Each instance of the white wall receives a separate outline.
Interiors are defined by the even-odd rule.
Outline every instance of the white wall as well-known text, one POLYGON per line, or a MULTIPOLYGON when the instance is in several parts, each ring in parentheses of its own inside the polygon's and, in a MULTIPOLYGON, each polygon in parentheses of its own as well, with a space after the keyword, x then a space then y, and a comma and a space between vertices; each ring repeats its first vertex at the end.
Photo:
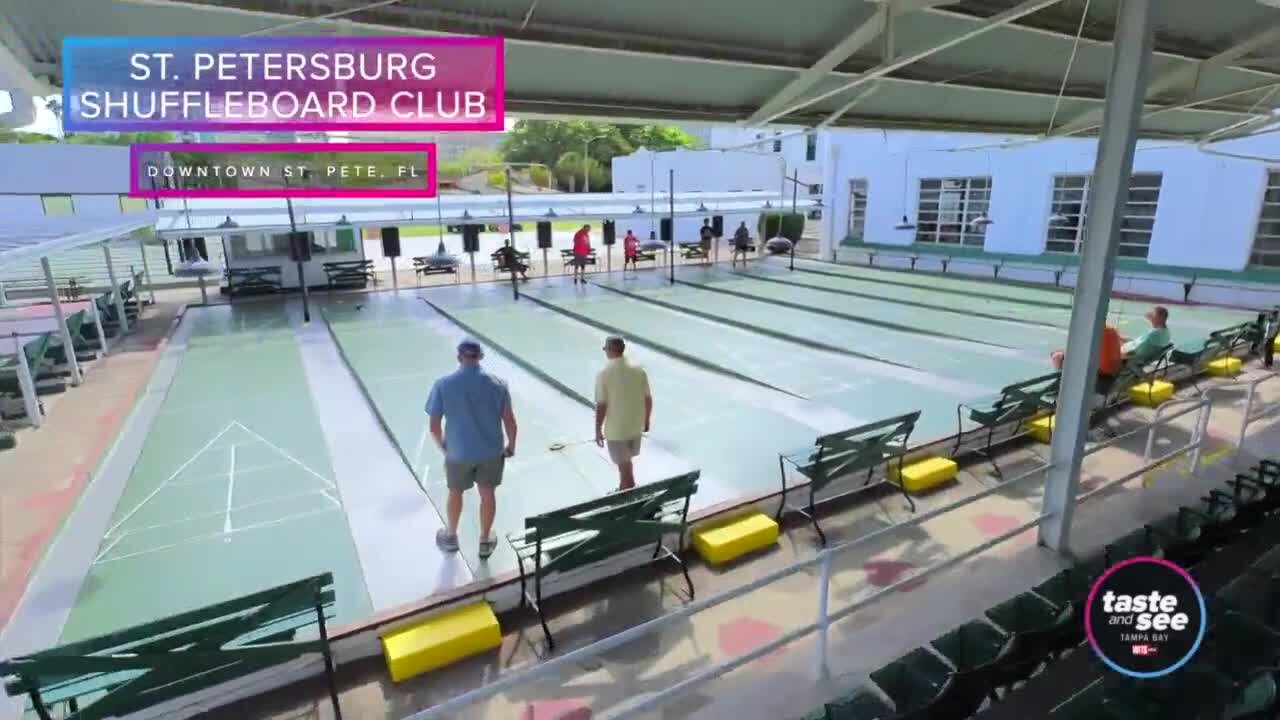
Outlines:
POLYGON ((66 194, 99 193, 115 194, 129 192, 129 147, 58 144, 0 144, 0 194, 34 194, 49 193, 66 194))
MULTIPOLYGON (((830 131, 826 139, 838 149, 840 159, 824 195, 824 205, 832 211, 835 243, 848 234, 849 180, 859 178, 869 181, 865 238, 874 243, 909 245, 914 241, 914 230, 895 230, 904 213, 913 223, 916 219, 920 178, 991 176, 993 180, 990 215, 994 222, 987 230, 985 248, 989 252, 1035 255, 1044 252, 1051 204, 1053 176, 1068 173, 1092 174, 1096 141, 1071 139, 1039 142, 1012 142, 1002 147, 991 147, 1011 139, 980 135, 830 131)), ((1193 146, 1151 141, 1138 144, 1133 171, 1162 173, 1160 198, 1148 257, 1149 263, 1232 270, 1242 270, 1248 262, 1265 185, 1266 163, 1204 154, 1193 146)), ((1280 136, 1271 135, 1235 145, 1265 155, 1280 156, 1280 136)), ((824 255, 829 255, 830 246, 824 243, 824 255)))

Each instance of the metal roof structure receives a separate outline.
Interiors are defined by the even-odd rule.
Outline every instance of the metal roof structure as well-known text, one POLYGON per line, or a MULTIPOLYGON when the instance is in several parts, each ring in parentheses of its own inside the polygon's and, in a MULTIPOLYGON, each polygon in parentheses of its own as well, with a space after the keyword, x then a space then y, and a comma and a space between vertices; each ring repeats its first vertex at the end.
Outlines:
MULTIPOLYGON (((513 218, 518 222, 575 219, 591 220, 614 219, 623 225, 631 217, 668 216, 688 217, 791 209, 791 203, 774 192, 675 193, 674 206, 668 193, 623 193, 515 195, 512 200, 513 218)), ((296 199, 292 203, 298 228, 331 228, 344 221, 353 225, 437 224, 439 216, 447 224, 507 222, 508 210, 505 195, 451 195, 433 199, 414 200, 396 199, 296 199)), ((287 207, 283 199, 192 199, 181 205, 173 203, 161 211, 156 230, 164 237, 204 234, 212 235, 288 230, 290 226, 287 207), (220 227, 230 218, 235 226, 220 227)), ((802 212, 820 204, 814 199, 799 199, 795 206, 802 212)))
MULTIPOLYGON (((360 35, 461 34, 500 35, 507 39, 507 107, 511 113, 610 118, 904 128, 1057 135, 1093 133, 1100 121, 1119 0, 699 0, 695 9, 687 1, 603 2, 596 0, 40 0, 0 0, 0 42, 36 76, 60 84, 60 42, 68 35, 360 35)), ((1256 0, 1163 0, 1155 12, 1156 42, 1141 133, 1148 137, 1193 138, 1270 112, 1280 86, 1280 10, 1256 0)))
POLYGON ((132 237, 139 231, 154 227, 157 221, 156 212, 139 212, 122 215, 99 216, 71 214, 62 216, 8 217, 0 220, 0 269, 16 263, 38 259, 80 247, 132 237))

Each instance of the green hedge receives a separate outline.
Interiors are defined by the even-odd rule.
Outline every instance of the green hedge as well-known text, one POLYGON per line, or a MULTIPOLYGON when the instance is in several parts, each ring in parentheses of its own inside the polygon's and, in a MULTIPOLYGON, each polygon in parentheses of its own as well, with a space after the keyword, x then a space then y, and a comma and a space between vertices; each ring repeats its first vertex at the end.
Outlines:
POLYGON ((766 241, 780 235, 790 240, 794 243, 798 243, 802 237, 805 223, 805 215, 798 213, 774 213, 761 213, 758 223, 758 236, 761 241, 766 241))
POLYGON ((496 170, 488 173, 487 176, 487 184, 493 187, 504 188, 506 187, 506 175, 504 171, 500 170, 496 170))

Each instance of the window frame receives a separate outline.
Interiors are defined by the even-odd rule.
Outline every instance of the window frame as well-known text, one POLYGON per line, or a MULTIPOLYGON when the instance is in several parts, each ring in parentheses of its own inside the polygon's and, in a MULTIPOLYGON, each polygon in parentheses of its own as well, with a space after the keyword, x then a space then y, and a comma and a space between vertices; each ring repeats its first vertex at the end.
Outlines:
POLYGON ((49 216, 74 215, 76 213, 74 195, 67 193, 41 193, 39 196, 41 203, 43 216, 49 216), (67 202, 67 212, 58 212, 50 215, 48 200, 56 198, 65 198, 67 202))
POLYGON ((993 176, 947 177, 923 177, 918 179, 915 242, 946 246, 985 248, 986 226, 979 229, 974 229, 973 222, 977 217, 990 214, 991 195, 994 187, 993 176), (943 222, 950 218, 955 222, 943 222))
POLYGON ((859 242, 864 242, 866 229, 867 205, 869 194, 869 178, 850 178, 848 182, 849 203, 846 220, 846 229, 847 237, 855 238, 859 242), (862 192, 860 209, 857 198, 857 192, 860 185, 862 192), (857 232, 853 229, 856 221, 858 225, 857 232))
MULTIPOLYGON (((1060 173, 1052 176, 1050 186, 1050 215, 1059 214, 1075 219, 1074 223, 1064 225, 1046 224, 1044 253, 1079 255, 1086 240, 1087 224, 1092 196, 1093 176, 1088 173, 1060 173), (1081 194, 1077 203, 1066 195, 1075 192, 1081 194), (1078 186, 1064 183, 1079 182, 1078 186), (1066 212, 1077 205, 1078 209, 1066 212)), ((1122 215, 1117 257, 1146 260, 1149 256, 1163 185, 1163 171, 1135 171, 1130 174, 1125 205, 1122 215), (1156 195, 1154 200, 1133 199, 1134 193, 1152 192, 1156 195), (1146 178, 1154 178, 1154 182, 1142 183, 1146 178), (1133 212, 1134 209, 1149 209, 1149 211, 1133 212)))
POLYGON ((1264 225, 1280 226, 1280 166, 1265 167, 1266 174, 1261 195, 1258 214, 1258 220, 1251 245, 1247 268, 1280 269, 1280 233, 1268 233, 1264 236, 1275 248, 1259 249, 1258 243, 1264 237, 1262 230, 1264 225), (1267 196, 1274 192, 1278 198, 1274 201, 1268 201, 1267 196), (1273 215, 1268 217, 1267 210, 1272 209, 1273 215), (1267 264, 1263 258, 1269 258, 1273 261, 1267 264))
POLYGON ((150 204, 145 198, 135 198, 124 193, 117 195, 119 209, 122 214, 128 214, 138 212, 144 212, 150 209, 150 204), (141 208, 135 209, 126 209, 126 202, 134 203, 138 202, 142 203, 141 208))

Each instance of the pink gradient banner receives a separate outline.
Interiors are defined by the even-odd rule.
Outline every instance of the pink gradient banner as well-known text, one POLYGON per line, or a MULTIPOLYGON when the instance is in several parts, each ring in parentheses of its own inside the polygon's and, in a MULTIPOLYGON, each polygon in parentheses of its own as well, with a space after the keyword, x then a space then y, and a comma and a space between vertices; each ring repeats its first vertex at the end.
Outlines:
POLYGON ((130 147, 130 197, 146 198, 427 198, 436 196, 436 146, 428 143, 168 143, 164 144, 135 144, 130 147))
POLYGON ((504 129, 504 55, 501 37, 334 37, 268 38, 264 37, 128 38, 69 37, 63 43, 65 129, 72 131, 221 130, 258 131, 372 130, 497 131, 504 129))

